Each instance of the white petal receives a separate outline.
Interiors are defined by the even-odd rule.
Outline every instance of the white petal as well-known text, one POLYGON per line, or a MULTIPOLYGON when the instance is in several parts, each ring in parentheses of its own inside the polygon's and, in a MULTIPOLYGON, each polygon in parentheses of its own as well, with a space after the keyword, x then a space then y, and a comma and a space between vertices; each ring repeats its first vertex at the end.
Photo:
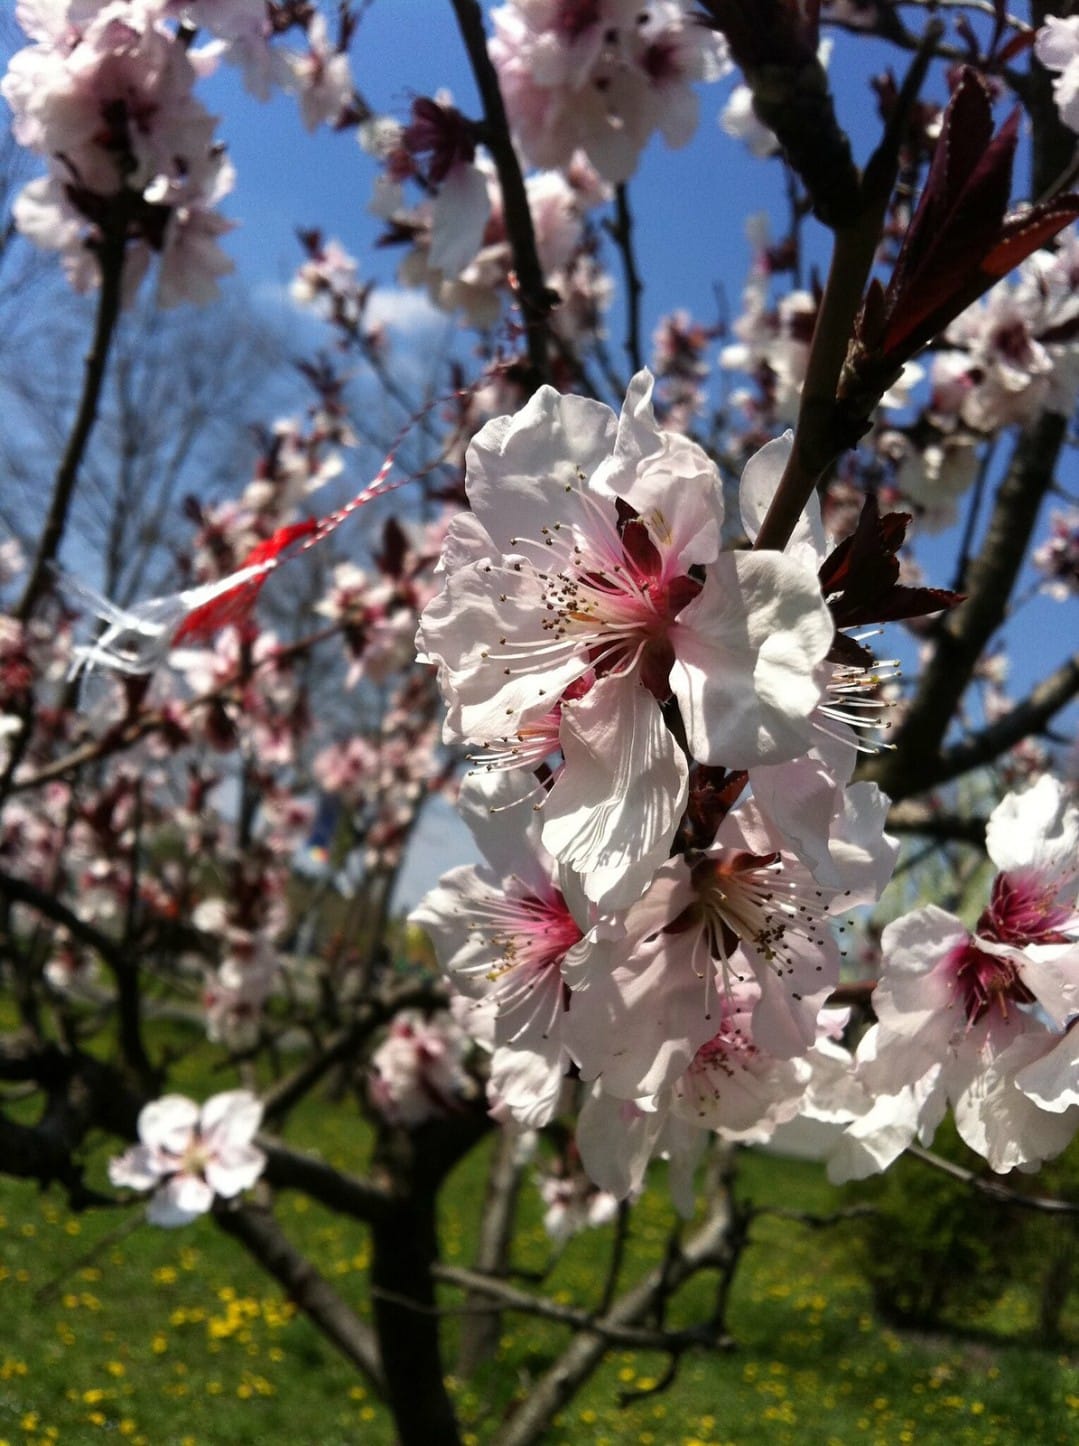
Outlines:
POLYGON ((490 534, 502 554, 516 551, 510 540, 518 535, 539 542, 543 529, 562 521, 564 528, 581 522, 580 491, 582 473, 588 479, 613 448, 617 421, 611 409, 590 399, 563 395, 544 385, 515 416, 497 418, 485 425, 468 446, 466 461, 467 475, 466 489, 474 512, 490 534))
POLYGON ((702 591, 681 613, 670 636, 677 657, 671 672, 671 686, 680 704, 692 756, 702 762, 740 768, 792 758, 809 748, 809 717, 821 696, 814 672, 831 645, 835 628, 814 574, 777 553, 725 553, 710 568, 702 591))
POLYGON ((168 1095, 148 1104, 140 1113, 138 1123, 139 1136, 143 1143, 153 1148, 165 1150, 174 1155, 182 1154, 188 1144, 199 1119, 199 1106, 193 1101, 180 1095, 168 1095))
MULTIPOLYGON (((775 494, 793 446, 793 432, 789 430, 763 447, 746 463, 740 484, 739 497, 742 525, 751 541, 756 539, 775 494)), ((815 571, 825 559, 828 547, 817 497, 813 492, 785 549, 786 554, 815 571)))
POLYGON ((688 771, 685 757, 664 725, 656 699, 632 677, 611 677, 599 680, 581 700, 564 705, 561 739, 566 762, 544 805, 542 840, 551 855, 583 876, 586 896, 606 911, 626 907, 637 899, 666 856, 685 803, 688 771))
POLYGON ((439 187, 432 209, 432 230, 429 260, 430 267, 450 278, 457 277, 478 254, 490 212, 490 203, 486 178, 474 165, 457 165, 450 171, 439 187))
POLYGON ((147 1218, 154 1224, 168 1228, 181 1226, 209 1211, 213 1202, 213 1191, 201 1178, 188 1175, 177 1175, 160 1188, 151 1199, 147 1207, 147 1218))
POLYGON ((1079 1104, 1079 1026, 1074 1026, 1062 1036, 1050 1036, 1042 1042, 1044 1052, 1019 1069, 1015 1075, 1016 1086, 1041 1108, 1053 1112, 1060 1112, 1079 1104))
POLYGON ((213 1193, 224 1198, 230 1198, 254 1185, 265 1168, 266 1158, 262 1151, 251 1145, 234 1145, 225 1149, 208 1162, 205 1168, 206 1184, 213 1193))
POLYGON ((203 1138, 207 1145, 214 1151, 248 1145, 258 1129, 262 1119, 262 1106, 257 1097, 247 1090, 236 1090, 219 1094, 206 1101, 202 1107, 200 1121, 203 1138))
POLYGON ((155 1188, 162 1176, 162 1162, 158 1153, 143 1144, 130 1149, 120 1156, 110 1160, 108 1166, 109 1181, 115 1186, 143 1190, 155 1188))
POLYGON ((1079 809, 1069 802, 1060 782, 1051 775, 1045 774, 1025 792, 1008 794, 992 813, 987 826, 987 849, 995 865, 1003 872, 1032 869, 1051 878, 1064 871, 1075 872, 1079 867, 1079 809))
POLYGON ((593 1088, 580 1112, 575 1136, 583 1164, 593 1182, 619 1199, 624 1199, 640 1187, 664 1122, 666 1109, 645 1111, 632 1101, 619 1099, 607 1094, 598 1083, 593 1088))

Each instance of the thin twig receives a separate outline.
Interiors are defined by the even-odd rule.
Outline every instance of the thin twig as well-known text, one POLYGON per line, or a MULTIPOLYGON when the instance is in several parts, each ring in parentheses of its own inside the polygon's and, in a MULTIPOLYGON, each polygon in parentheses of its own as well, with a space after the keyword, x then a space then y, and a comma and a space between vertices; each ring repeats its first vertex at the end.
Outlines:
POLYGON ((619 1204, 611 1253, 603 1293, 596 1312, 600 1316, 606 1315, 614 1300, 619 1277, 624 1259, 629 1230, 630 1210, 629 1202, 623 1199, 619 1204))
POLYGON ((26 622, 48 578, 50 566, 58 554, 65 530, 81 463, 96 420, 110 349, 121 307, 125 236, 123 228, 118 226, 104 234, 97 254, 101 273, 101 284, 92 343, 85 360, 83 388, 75 420, 54 481, 52 497, 44 528, 22 597, 15 611, 18 621, 26 622))
POLYGON ((616 186, 616 221, 607 223, 607 229, 622 257, 626 294, 626 330, 625 350, 633 373, 640 372, 642 365, 640 315, 643 286, 637 265, 633 241, 633 217, 629 206, 628 189, 624 182, 616 186))
POLYGON ((548 330, 547 318, 554 298, 546 283, 538 255, 533 224, 521 167, 511 139, 497 76, 489 55, 482 12, 476 0, 451 0, 484 110, 484 140, 494 160, 501 190, 504 224, 512 252, 529 359, 532 391, 549 379, 548 330))
MULTIPOLYGON (((936 631, 934 652, 923 671, 892 750, 864 762, 858 775, 873 779, 897 802, 991 759, 984 746, 987 741, 1000 739, 999 724, 983 732, 983 743, 976 752, 961 744, 942 756, 940 747, 980 657, 1007 615, 1008 602, 1021 571, 1043 499, 1051 482, 1066 430, 1066 418, 1047 412, 1020 434, 1010 468, 999 487, 984 541, 968 570, 968 594, 965 602, 944 617, 936 631)), ((1040 691, 1037 715, 1048 718, 1060 703, 1044 713, 1045 697, 1040 691)), ((1063 691, 1070 697, 1075 691, 1066 676, 1063 691)), ((1063 670, 1070 676, 1071 663, 1063 670)))
POLYGON ((1079 694, 1079 653, 1076 653, 1039 684, 1026 699, 1016 705, 1000 718, 971 737, 944 751, 940 758, 935 782, 949 781, 972 769, 992 762, 1025 738, 1044 731, 1050 720, 1079 694))
POLYGON ((982 1176, 916 1144, 910 1144, 905 1151, 908 1155, 1001 1203, 1014 1205, 1039 1212, 1060 1215, 1079 1215, 1079 1202, 1025 1194, 1013 1190, 999 1181, 982 1176))
MULTIPOLYGON (((438 1264, 432 1271, 438 1279, 472 1292, 488 1296, 503 1308, 557 1322, 602 1338, 609 1343, 640 1349, 677 1351, 693 1345, 714 1348, 723 1343, 695 1328, 676 1331, 655 1330, 622 1325, 608 1318, 520 1291, 506 1282, 464 1268, 438 1264)), ((412 1309, 420 1309, 413 1302, 400 1302, 412 1309)))
MULTIPOLYGON (((43 766, 31 775, 13 781, 10 792, 15 793, 28 791, 130 747, 146 736, 177 726, 177 717, 174 710, 164 708, 142 714, 73 749, 65 755, 43 766)), ((342 631, 345 625, 338 621, 296 642, 276 649, 254 662, 246 676, 250 678, 263 669, 274 668, 306 653, 310 648, 342 631)), ((202 708, 227 699, 232 691, 240 686, 244 675, 242 668, 238 668, 212 688, 186 702, 185 711, 188 716, 202 708)))
POLYGON ((995 439, 987 445, 983 453, 977 475, 972 489, 952 587, 954 592, 963 592, 977 524, 980 513, 989 471, 995 451, 995 439))
POLYGON ((266 1156, 265 1179, 277 1189, 296 1189, 339 1214, 366 1221, 385 1215, 393 1209, 393 1199, 389 1191, 372 1182, 345 1173, 327 1163, 294 1150, 283 1142, 260 1134, 256 1141, 266 1156))
POLYGON ((896 176, 903 121, 918 92, 930 61, 930 35, 936 36, 936 28, 930 25, 925 43, 908 69, 895 110, 862 179, 860 203, 852 222, 836 227, 833 254, 812 339, 791 454, 753 546, 758 550, 784 548, 820 479, 842 451, 856 442, 864 427, 857 417, 844 422, 837 404, 839 380, 880 238, 886 208, 896 176))

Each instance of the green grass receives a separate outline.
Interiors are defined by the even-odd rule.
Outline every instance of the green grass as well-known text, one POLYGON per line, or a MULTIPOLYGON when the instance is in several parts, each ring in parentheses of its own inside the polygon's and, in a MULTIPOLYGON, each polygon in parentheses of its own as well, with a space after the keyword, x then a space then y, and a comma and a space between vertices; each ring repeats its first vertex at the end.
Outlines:
MULTIPOLYGON (((389 1418, 355 1375, 234 1244, 205 1219, 178 1233, 140 1225, 138 1208, 70 1217, 60 1197, 6 1180, 0 1186, 0 1295, 7 1323, 0 1342, 0 1443, 91 1442, 106 1438, 150 1446, 247 1446, 278 1442, 378 1446, 394 1440, 389 1418)), ((814 1232, 773 1216, 758 1221, 735 1288, 729 1322, 740 1346, 731 1356, 688 1355, 672 1389, 621 1408, 619 1393, 645 1390, 665 1366, 661 1356, 616 1350, 550 1433, 555 1443, 655 1443, 659 1446, 769 1442, 769 1446, 925 1443, 1071 1443, 1079 1431, 1079 1362, 1029 1344, 996 1345, 900 1336, 875 1323, 845 1227, 814 1232)), ((563 1328, 510 1315, 498 1357, 473 1383, 451 1382, 467 1439, 482 1443, 567 1340, 563 1328)), ((362 1227, 290 1194, 279 1201, 282 1224, 353 1304, 365 1310, 366 1236, 362 1227)), ((816 1167, 745 1155, 738 1189, 755 1201, 820 1211, 833 1207, 837 1198, 816 1167)), ((361 1169, 367 1135, 346 1104, 336 1109, 313 1106, 297 1117, 292 1135, 334 1161, 361 1169)), ((483 1160, 479 1151, 458 1170, 446 1192, 441 1234, 447 1260, 468 1263, 483 1186, 483 1160)), ((611 1236, 607 1229, 573 1240, 546 1285, 556 1298, 584 1305, 596 1301, 611 1236)), ((673 1219, 659 1175, 637 1212, 625 1269, 628 1279, 655 1261, 673 1219)), ((1033 1323, 1033 1297, 1013 1288, 973 1325, 1025 1339, 1033 1323)), ((534 1193, 528 1191, 515 1264, 540 1270, 551 1258, 534 1193)), ((676 1324, 710 1308, 713 1281, 701 1277, 671 1313, 676 1324)), ((199 1066, 184 1064, 194 1088, 199 1066)), ((446 1324, 451 1362, 455 1325, 446 1324)))

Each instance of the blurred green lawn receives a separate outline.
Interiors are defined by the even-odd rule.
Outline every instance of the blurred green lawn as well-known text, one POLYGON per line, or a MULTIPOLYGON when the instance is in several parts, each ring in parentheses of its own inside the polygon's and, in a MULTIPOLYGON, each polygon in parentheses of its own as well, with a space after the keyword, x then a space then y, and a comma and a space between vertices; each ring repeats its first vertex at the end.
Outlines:
MULTIPOLYGON (((174 1233, 141 1224, 141 1207, 71 1217, 60 1195, 0 1179, 0 1443, 95 1442, 105 1437, 144 1446, 249 1446, 275 1442, 377 1446, 394 1441, 388 1416, 347 1366, 234 1244, 205 1219, 174 1233)), ((615 1350, 551 1433, 551 1442, 693 1446, 766 1442, 771 1446, 971 1442, 1054 1446, 1079 1440, 1079 1356, 1040 1351, 1030 1342, 1036 1319, 1035 1295, 1014 1287, 973 1325, 1027 1344, 899 1336, 875 1322, 844 1225, 814 1232, 788 1220, 758 1219, 733 1295, 730 1323, 740 1348, 728 1356, 687 1355, 672 1389, 621 1408, 619 1393, 647 1387, 664 1368, 664 1357, 615 1350)), ((467 1440, 482 1443, 567 1339, 564 1328, 509 1315, 498 1359, 473 1383, 452 1383, 467 1440)), ((283 1226, 358 1309, 365 1312, 367 1247, 364 1229, 291 1194, 278 1202, 283 1226)), ((839 1199, 817 1167, 745 1153, 738 1190, 758 1203, 827 1212, 839 1199)), ((342 1165, 361 1170, 368 1138, 352 1107, 311 1103, 294 1118, 289 1137, 342 1165)), ((485 1151, 478 1151, 457 1171, 445 1193, 442 1239, 448 1261, 468 1264, 483 1190, 485 1151)), ((611 1239, 609 1227, 572 1241, 547 1284, 558 1299, 586 1306, 597 1300, 611 1239)), ((627 1279, 655 1262, 673 1219, 660 1170, 637 1212, 625 1269, 627 1279)), ((551 1259, 535 1191, 527 1190, 515 1266, 538 1271, 551 1259)), ((675 1325, 710 1307, 713 1279, 696 1280, 671 1317, 675 1325)), ((194 1093, 206 1093, 197 1059, 184 1060, 194 1093)), ((454 1322, 450 1318, 447 1360, 453 1361, 454 1322)))

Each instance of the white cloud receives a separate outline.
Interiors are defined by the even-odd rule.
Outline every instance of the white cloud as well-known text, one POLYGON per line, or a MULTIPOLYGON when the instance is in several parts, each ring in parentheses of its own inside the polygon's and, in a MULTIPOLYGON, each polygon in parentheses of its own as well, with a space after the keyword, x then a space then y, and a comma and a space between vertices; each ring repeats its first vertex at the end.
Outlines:
POLYGON ((437 308, 423 291, 392 287, 375 289, 365 311, 366 320, 372 324, 382 324, 395 331, 409 335, 447 329, 450 321, 446 314, 437 308))

